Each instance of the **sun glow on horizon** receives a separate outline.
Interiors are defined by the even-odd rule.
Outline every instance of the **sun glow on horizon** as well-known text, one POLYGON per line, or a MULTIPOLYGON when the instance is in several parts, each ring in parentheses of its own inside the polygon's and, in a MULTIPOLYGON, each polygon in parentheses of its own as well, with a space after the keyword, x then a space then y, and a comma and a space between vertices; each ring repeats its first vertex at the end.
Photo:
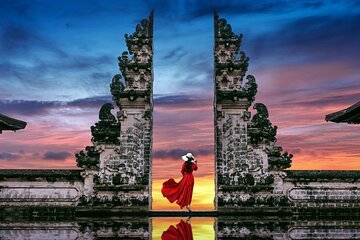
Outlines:
MULTIPOLYGON (((195 177, 195 181, 192 202, 190 207, 194 210, 215 210, 214 202, 215 194, 215 189, 214 176, 212 175, 201 177, 195 177)), ((179 206, 175 202, 171 203, 164 197, 162 195, 161 191, 162 183, 168 179, 161 180, 156 178, 152 183, 152 210, 181 210, 179 206)), ((176 182, 180 181, 179 177, 178 179, 175 179, 176 182)))

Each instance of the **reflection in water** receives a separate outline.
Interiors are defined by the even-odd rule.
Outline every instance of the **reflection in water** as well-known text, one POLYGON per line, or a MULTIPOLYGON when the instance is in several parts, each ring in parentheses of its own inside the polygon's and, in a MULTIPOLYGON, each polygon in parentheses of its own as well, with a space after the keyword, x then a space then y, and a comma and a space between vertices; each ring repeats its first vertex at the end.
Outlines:
POLYGON ((217 239, 263 239, 286 240, 319 239, 317 240, 330 239, 360 239, 360 222, 358 216, 298 216, 285 215, 287 216, 271 216, 265 217, 257 216, 225 217, 219 217, 217 224, 217 239))
POLYGON ((177 239, 186 240, 193 240, 192 228, 191 225, 190 220, 190 216, 186 221, 182 220, 176 225, 176 227, 175 228, 172 224, 168 229, 169 230, 164 231, 161 237, 162 240, 179 240, 177 239))
POLYGON ((154 239, 158 240, 163 239, 181 239, 185 240, 190 239, 200 240, 225 239, 263 239, 286 240, 319 239, 360 239, 360 221, 359 216, 333 216, 325 218, 318 218, 315 216, 245 216, 220 216, 216 218, 208 217, 204 218, 196 217, 189 219, 185 217, 152 217, 154 218, 124 216, 122 217, 105 218, 95 217, 76 217, 64 219, 43 218, 35 217, 28 219, 10 218, 6 215, 0 215, 0 240, 37 240, 42 239, 65 240, 77 240, 84 239, 89 240, 112 239, 134 239, 143 240, 154 239))
POLYGON ((168 230, 175 229, 179 230, 179 227, 183 229, 187 227, 188 232, 190 228, 192 238, 176 238, 177 239, 192 239, 196 240, 203 239, 208 239, 210 240, 215 239, 215 233, 214 228, 215 222, 215 218, 206 217, 208 218, 194 217, 190 219, 185 217, 181 218, 176 218, 173 217, 169 218, 152 218, 151 222, 152 228, 152 239, 167 239, 163 238, 164 232, 168 232, 168 230), (182 221, 184 223, 181 225, 182 221))

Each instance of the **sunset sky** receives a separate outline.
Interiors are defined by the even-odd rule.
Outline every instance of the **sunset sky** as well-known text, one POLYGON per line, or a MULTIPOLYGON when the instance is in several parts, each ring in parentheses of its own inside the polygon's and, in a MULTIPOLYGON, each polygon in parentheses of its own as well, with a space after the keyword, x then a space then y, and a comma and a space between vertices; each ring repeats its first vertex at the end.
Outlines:
MULTIPOLYGON (((154 189, 159 190, 162 182, 170 177, 180 178, 181 155, 191 152, 199 159, 199 169, 195 174, 196 179, 194 203, 199 209, 211 207, 213 195, 207 198, 207 203, 201 202, 205 194, 213 189, 213 45, 213 8, 232 25, 234 33, 244 33, 242 48, 250 58, 249 74, 255 75, 258 85, 258 93, 254 102, 261 102, 267 105, 272 123, 278 126, 278 144, 294 155, 292 169, 360 169, 360 126, 324 122, 325 115, 345 108, 360 100, 360 1, 354 1, 193 1, 90 1, 41 0, 25 1, 0 0, 0 113, 29 122, 26 129, 15 132, 4 132, 0 136, 0 168, 76 168, 74 153, 91 144, 90 128, 98 119, 98 111, 103 103, 112 102, 109 87, 113 75, 118 74, 117 58, 126 48, 123 34, 133 32, 137 23, 154 9, 154 99, 153 171, 154 189)), ((163 208, 161 196, 156 192, 155 208, 163 208)))

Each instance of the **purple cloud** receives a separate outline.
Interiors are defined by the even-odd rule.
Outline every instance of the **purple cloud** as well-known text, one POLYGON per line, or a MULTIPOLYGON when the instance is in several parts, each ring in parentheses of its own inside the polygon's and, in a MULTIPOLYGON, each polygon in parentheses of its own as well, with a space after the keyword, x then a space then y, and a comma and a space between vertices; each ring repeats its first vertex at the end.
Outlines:
POLYGON ((67 102, 63 101, 42 101, 20 100, 0 100, 0 108, 3 114, 13 114, 21 116, 29 116, 44 115, 49 114, 49 110, 58 109, 71 107, 76 108, 92 108, 99 109, 104 103, 108 102, 112 102, 111 96, 97 96, 95 97, 79 99, 67 102))
POLYGON ((0 159, 3 160, 17 160, 21 158, 21 156, 20 155, 6 152, 1 152, 0 155, 0 159))
POLYGON ((64 160, 72 156, 73 155, 68 152, 64 151, 57 152, 53 152, 49 151, 49 152, 44 153, 43 158, 45 160, 64 160))

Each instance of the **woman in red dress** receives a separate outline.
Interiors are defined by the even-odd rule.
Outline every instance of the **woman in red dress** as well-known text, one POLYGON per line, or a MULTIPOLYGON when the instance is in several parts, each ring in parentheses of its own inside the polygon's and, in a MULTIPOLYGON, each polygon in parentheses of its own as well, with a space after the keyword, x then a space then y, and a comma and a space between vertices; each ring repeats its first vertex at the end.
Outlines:
POLYGON ((165 197, 172 203, 175 201, 182 209, 185 205, 189 212, 191 212, 190 206, 192 199, 193 190, 194 184, 194 177, 192 173, 198 169, 197 165, 197 161, 191 153, 188 153, 181 158, 185 161, 182 166, 181 172, 183 176, 180 182, 176 183, 174 179, 172 178, 164 182, 161 191, 164 197, 165 197))

